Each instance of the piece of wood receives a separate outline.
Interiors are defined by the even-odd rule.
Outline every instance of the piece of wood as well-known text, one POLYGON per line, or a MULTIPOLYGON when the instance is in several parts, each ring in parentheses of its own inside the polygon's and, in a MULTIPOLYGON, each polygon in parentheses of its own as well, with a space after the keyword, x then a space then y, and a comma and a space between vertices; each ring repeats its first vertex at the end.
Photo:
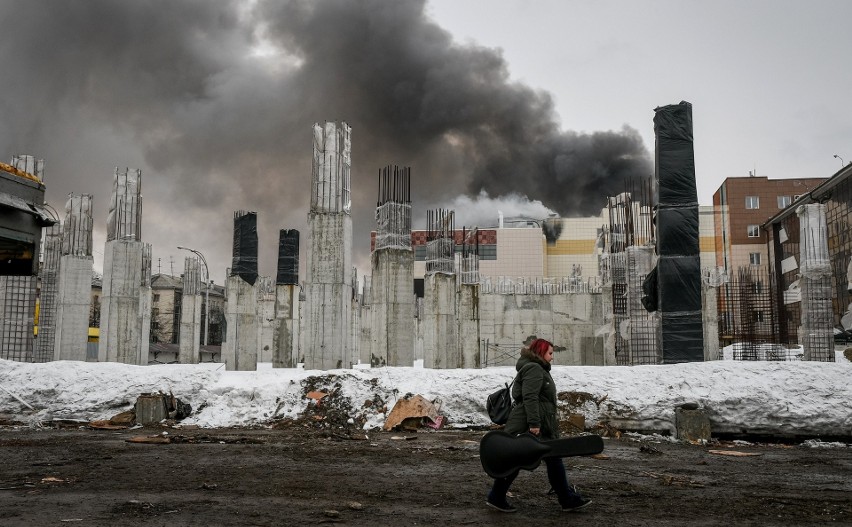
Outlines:
POLYGON ((728 456, 735 457, 748 457, 761 456, 764 454, 758 453, 754 453, 737 451, 729 450, 708 450, 708 453, 718 455, 728 456))

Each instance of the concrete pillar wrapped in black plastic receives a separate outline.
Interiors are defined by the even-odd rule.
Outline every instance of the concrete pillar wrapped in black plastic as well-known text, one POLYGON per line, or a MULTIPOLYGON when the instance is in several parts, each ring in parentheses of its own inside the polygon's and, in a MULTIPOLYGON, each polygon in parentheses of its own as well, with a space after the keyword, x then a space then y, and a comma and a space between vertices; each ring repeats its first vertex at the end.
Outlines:
POLYGON ((237 275, 250 285, 254 285, 258 276, 258 246, 257 223, 257 212, 237 211, 234 216, 233 254, 231 275, 237 275))
POLYGON ((287 230, 281 229, 279 235, 279 241, 278 264, 276 279, 276 284, 282 285, 298 285, 299 249, 299 231, 294 229, 287 230))
POLYGON ((685 101, 655 109, 656 158, 655 171, 658 197, 656 223, 658 261, 657 265, 658 307, 661 317, 662 363, 702 362, 704 357, 700 259, 697 192, 696 188, 692 125, 692 105, 685 101))

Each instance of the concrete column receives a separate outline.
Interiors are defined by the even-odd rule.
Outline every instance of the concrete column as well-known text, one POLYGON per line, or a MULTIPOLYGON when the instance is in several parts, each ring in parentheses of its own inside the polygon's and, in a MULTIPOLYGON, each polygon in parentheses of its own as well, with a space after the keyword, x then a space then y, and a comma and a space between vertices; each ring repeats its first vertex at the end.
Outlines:
POLYGON ((298 313, 299 303, 299 291, 297 285, 289 284, 277 284, 275 294, 275 316, 277 323, 275 330, 273 349, 272 364, 274 368, 294 368, 298 362, 298 343, 299 317, 298 313))
POLYGON ((720 360, 719 334, 718 325, 718 308, 717 303, 719 287, 702 282, 702 311, 704 334, 704 361, 716 360, 720 360))
POLYGON ((130 239, 106 241, 104 253, 104 268, 99 351, 99 361, 118 362, 129 364, 143 365, 147 364, 150 333, 151 290, 150 285, 150 245, 130 239))
POLYGON ((250 284, 239 276, 233 275, 227 278, 227 305, 225 314, 227 335, 222 347, 222 357, 226 364, 227 369, 233 371, 256 371, 257 363, 260 329, 257 313, 257 287, 250 284))
POLYGON ((58 286, 56 321, 54 341, 54 360, 69 360, 86 361, 89 323, 89 311, 91 303, 91 286, 93 267, 93 257, 66 255, 61 257, 58 286))
POLYGON ((39 297, 38 333, 34 343, 34 362, 44 362, 56 359, 55 355, 56 321, 59 291, 59 271, 61 254, 62 232, 60 223, 43 229, 44 237, 42 265, 39 271, 41 282, 39 297))
POLYGON ((459 292, 458 325, 458 330, 460 357, 460 368, 481 368, 480 351, 479 320, 479 284, 461 284, 459 292))
POLYGON ((196 364, 200 362, 201 317, 203 299, 203 295, 183 295, 181 299, 181 311, 178 361, 182 364, 196 364))
POLYGON ((56 360, 76 360, 85 361, 87 357, 88 325, 91 296, 91 286, 93 266, 92 247, 92 232, 93 228, 92 209, 92 196, 88 194, 76 195, 71 194, 66 204, 66 216, 63 224, 58 295, 56 333, 54 337, 55 355, 56 360))
POLYGON ((832 302, 832 273, 828 249, 825 204, 813 203, 797 208, 800 223, 801 299, 801 331, 804 350, 804 360, 831 362, 835 361, 833 333, 834 326, 832 302))
POLYGON ((424 285, 424 306, 423 310, 424 336, 424 366, 431 368, 458 368, 460 361, 458 346, 457 306, 456 301, 456 278, 454 274, 436 273, 426 275, 424 285))
POLYGON ((360 343, 358 360, 363 364, 371 364, 372 357, 374 353, 375 344, 373 340, 372 297, 372 277, 368 274, 364 279, 363 293, 360 305, 360 314, 359 335, 360 343))
POLYGON ((258 283, 259 287, 258 292, 257 312, 259 329, 258 362, 272 363, 274 359, 276 334, 278 329, 279 321, 276 315, 276 289, 275 285, 270 277, 259 277, 258 283))
POLYGON ((203 299, 201 288, 201 270, 199 258, 185 258, 185 263, 182 283, 181 312, 179 331, 179 348, 178 361, 182 364, 196 364, 200 362, 201 314, 203 299))
POLYGON ((371 304, 372 316, 372 335, 374 347, 370 361, 373 366, 412 366, 414 358, 414 334, 412 328, 414 317, 414 305, 413 274, 414 256, 412 250, 385 248, 374 252, 372 256, 371 304))
POLYGON ((642 305, 641 300, 644 294, 642 289, 644 280, 654 267, 654 259, 653 246, 631 246, 626 248, 627 260, 627 314, 629 322, 628 335, 629 365, 661 364, 662 360, 659 338, 659 326, 657 318, 652 316, 642 305))
POLYGON ((304 359, 306 369, 320 369, 349 368, 353 362, 350 341, 351 336, 352 266, 351 256, 352 232, 350 185, 350 127, 345 123, 314 124, 314 158, 312 168, 311 205, 308 217, 308 257, 305 290, 306 303, 305 310, 304 359))

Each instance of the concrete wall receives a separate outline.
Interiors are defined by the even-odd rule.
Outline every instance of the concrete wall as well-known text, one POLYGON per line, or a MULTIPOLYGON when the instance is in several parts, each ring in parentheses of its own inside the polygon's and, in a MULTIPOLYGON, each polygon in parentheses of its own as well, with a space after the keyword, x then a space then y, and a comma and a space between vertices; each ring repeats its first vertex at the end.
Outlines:
POLYGON ((86 361, 87 353, 89 318, 89 311, 91 300, 91 286, 93 267, 93 258, 70 255, 61 256, 60 264, 57 297, 56 320, 54 342, 54 360, 71 360, 86 361))
POLYGON ((515 365, 520 347, 531 337, 544 338, 554 343, 554 365, 580 365, 586 363, 603 363, 604 359, 586 350, 591 342, 603 342, 604 336, 596 336, 595 332, 603 323, 602 294, 583 293, 550 295, 538 294, 482 294, 479 299, 480 321, 480 338, 489 345, 483 366, 500 366, 515 365))

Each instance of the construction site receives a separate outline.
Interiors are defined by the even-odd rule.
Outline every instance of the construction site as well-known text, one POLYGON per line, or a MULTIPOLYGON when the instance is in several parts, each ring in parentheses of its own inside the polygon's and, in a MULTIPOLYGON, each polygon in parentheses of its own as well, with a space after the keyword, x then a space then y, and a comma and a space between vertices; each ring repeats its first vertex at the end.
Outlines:
POLYGON ((8 469, 0 480, 0 519, 20 525, 81 521, 93 525, 169 523, 185 525, 240 524, 270 525, 289 524, 341 523, 364 525, 430 524, 515 525, 517 516, 561 521, 538 472, 523 471, 510 496, 520 507, 518 516, 494 515, 481 503, 492 482, 479 465, 477 444, 488 424, 482 406, 489 389, 512 377, 518 350, 534 337, 554 341, 554 364, 580 368, 556 368, 561 433, 603 435, 604 453, 567 459, 570 480, 596 501, 582 519, 630 525, 732 524, 807 525, 849 522, 849 427, 844 364, 818 364, 839 360, 837 334, 848 327, 852 272, 850 243, 838 243, 841 201, 851 197, 852 166, 824 179, 760 227, 765 244, 725 245, 713 229, 738 218, 727 206, 698 207, 689 102, 657 108, 654 120, 657 142, 655 177, 603 198, 600 218, 498 218, 496 226, 458 226, 453 209, 426 210, 426 229, 412 230, 413 167, 390 165, 379 169, 370 273, 359 275, 352 260, 351 130, 345 122, 315 123, 306 255, 300 255, 300 231, 280 229, 275 278, 258 274, 258 213, 233 211, 233 256, 222 295, 221 346, 210 344, 211 284, 207 260, 193 248, 180 277, 173 279, 172 347, 157 342, 163 294, 152 292, 152 244, 142 241, 142 171, 115 169, 108 217, 97 342, 92 344, 92 195, 70 194, 63 219, 43 205, 42 163, 24 155, 0 167, 0 233, 4 250, 0 355, 6 367, 0 460, 8 469), (428 412, 394 417, 398 404, 420 399, 428 412), (734 266, 743 250, 754 265, 765 251, 776 266, 734 266), (660 503, 680 504, 663 514, 660 503))
MULTIPOLYGON (((513 364, 519 348, 535 337, 555 342, 555 365, 649 365, 720 360, 722 346, 734 345, 734 359, 834 361, 835 335, 850 329, 850 243, 837 243, 849 196, 848 166, 826 182, 833 182, 830 202, 805 193, 762 227, 767 266, 754 265, 733 264, 722 225, 736 217, 726 206, 699 207, 696 194, 691 104, 684 102, 655 110, 656 162, 654 178, 625 183, 624 191, 601 197, 602 211, 598 218, 531 218, 518 228, 500 215, 496 226, 456 225, 454 210, 425 210, 427 229, 412 231, 414 168, 391 165, 379 169, 370 273, 359 276, 352 259, 351 128, 345 123, 327 122, 313 126, 313 155, 304 263, 300 261, 298 229, 281 229, 275 278, 258 275, 258 213, 234 211, 233 256, 224 290, 221 348, 207 347, 210 282, 206 258, 193 249, 179 278, 180 308, 175 312, 170 363, 222 362, 229 370, 254 371, 260 360, 276 367, 324 370, 358 367, 486 368, 513 364), (307 274, 299 278, 300 262, 307 274)), ((5 253, 0 288, 3 309, 0 358, 26 362, 77 360, 145 365, 163 362, 150 351, 157 308, 152 305, 151 245, 142 236, 142 171, 115 168, 108 211, 97 343, 92 347, 89 323, 92 306, 92 195, 69 194, 63 218, 44 206, 43 161, 17 155, 2 171, 1 234, 5 253)))

